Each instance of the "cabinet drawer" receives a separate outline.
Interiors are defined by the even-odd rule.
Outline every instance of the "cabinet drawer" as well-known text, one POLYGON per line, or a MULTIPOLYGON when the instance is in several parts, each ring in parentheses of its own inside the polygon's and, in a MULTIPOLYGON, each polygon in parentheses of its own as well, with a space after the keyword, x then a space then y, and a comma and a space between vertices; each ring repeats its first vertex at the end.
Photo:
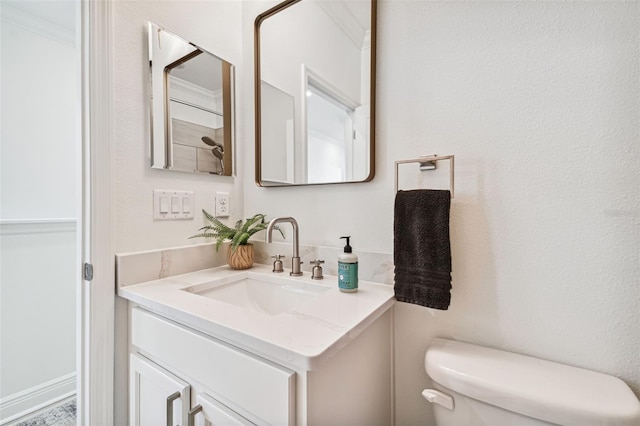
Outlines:
POLYGON ((132 344, 169 368, 194 379, 212 391, 212 395, 223 403, 252 421, 261 424, 289 425, 295 423, 295 372, 258 358, 201 334, 138 308, 133 308, 131 322, 132 344))

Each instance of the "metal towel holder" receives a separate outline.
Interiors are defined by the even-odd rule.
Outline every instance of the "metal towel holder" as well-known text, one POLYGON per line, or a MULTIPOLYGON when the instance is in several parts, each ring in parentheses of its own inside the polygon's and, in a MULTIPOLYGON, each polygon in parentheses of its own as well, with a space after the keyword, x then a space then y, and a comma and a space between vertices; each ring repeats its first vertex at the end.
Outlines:
POLYGON ((395 192, 398 192, 398 179, 399 165, 409 163, 420 163, 420 170, 424 171, 436 169, 436 162, 442 160, 450 160, 450 186, 451 198, 454 198, 454 155, 439 156, 437 155, 432 155, 430 156, 422 156, 414 159, 400 160, 395 161, 395 178, 394 180, 395 192))

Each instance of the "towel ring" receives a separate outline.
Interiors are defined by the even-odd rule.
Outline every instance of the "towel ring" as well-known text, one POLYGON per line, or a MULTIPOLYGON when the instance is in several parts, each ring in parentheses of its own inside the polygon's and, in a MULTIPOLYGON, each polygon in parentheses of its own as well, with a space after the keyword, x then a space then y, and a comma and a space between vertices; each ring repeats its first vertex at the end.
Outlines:
POLYGON ((398 192, 398 184, 399 166, 400 164, 415 163, 419 163, 421 171, 436 169, 436 162, 442 160, 450 160, 450 186, 451 198, 454 198, 454 155, 439 156, 437 155, 432 155, 430 156, 422 156, 414 159, 400 160, 395 161, 395 176, 394 180, 395 192, 398 192))

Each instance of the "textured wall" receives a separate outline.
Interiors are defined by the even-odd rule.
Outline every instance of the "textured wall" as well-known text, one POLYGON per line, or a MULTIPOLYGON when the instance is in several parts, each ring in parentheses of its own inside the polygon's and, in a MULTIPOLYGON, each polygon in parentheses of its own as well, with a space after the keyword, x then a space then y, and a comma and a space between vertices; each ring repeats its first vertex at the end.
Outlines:
MULTIPOLYGON (((151 21, 237 66, 237 72, 242 69, 241 1, 117 1, 113 3, 113 79, 114 114, 113 123, 114 165, 117 229, 116 252, 127 252, 195 244, 203 241, 187 239, 203 225, 201 208, 213 211, 215 191, 230 192, 232 220, 242 215, 242 169, 236 178, 150 169, 149 132, 149 96, 147 22, 151 21), (152 202, 154 189, 184 190, 195 191, 195 220, 153 221, 152 202)), ((243 145, 254 141, 245 139, 241 128, 236 125, 236 164, 242 165, 243 145)), ((236 84, 236 112, 241 110, 244 85, 236 84)))
MULTIPOLYGON (((456 197, 452 204, 453 296, 450 311, 435 311, 401 303, 397 310, 397 403, 398 425, 425 423, 430 409, 419 393, 428 384, 423 365, 424 352, 432 336, 446 336, 521 352, 619 376, 640 393, 640 186, 638 180, 640 169, 640 4, 635 2, 437 2, 394 0, 379 2, 377 153, 376 179, 367 184, 293 188, 256 188, 248 174, 245 180, 245 213, 261 210, 271 215, 293 215, 300 223, 300 241, 309 244, 339 246, 338 236, 351 233, 354 250, 392 252, 393 190, 393 161, 432 153, 456 155, 456 197)), ((264 3, 245 2, 244 7, 245 64, 252 59, 252 21, 264 3)), ((246 90, 243 120, 247 138, 253 133, 252 93, 246 90)), ((250 147, 245 158, 245 170, 251 170, 253 153, 250 147)), ((245 85, 251 84, 251 69, 245 69, 245 85)))
MULTIPOLYGON (((201 243, 200 239, 188 240, 204 223, 200 209, 214 210, 215 191, 229 192, 231 204, 231 221, 243 214, 242 182, 244 174, 242 170, 244 145, 254 140, 245 138, 242 127, 236 124, 236 164, 241 167, 237 177, 225 177, 150 169, 149 132, 149 76, 147 22, 151 21, 236 65, 236 77, 242 69, 241 1, 127 1, 113 0, 112 4, 113 58, 113 142, 112 174, 115 180, 116 218, 116 253, 166 248, 201 243), (153 221, 153 189, 189 190, 195 192, 194 220, 153 221)), ((128 369, 127 344, 127 313, 125 300, 118 298, 116 305, 116 333, 115 424, 127 424, 128 369)), ((235 87, 236 101, 236 113, 240 114, 243 104, 244 85, 238 82, 235 87)))
POLYGON ((430 409, 419 393, 428 383, 423 367, 423 354, 432 336, 438 335, 495 346, 617 375, 640 392, 640 305, 640 188, 637 181, 640 170, 639 2, 433 2, 396 0, 379 2, 377 153, 376 177, 372 183, 294 188, 257 188, 253 182, 253 19, 274 2, 242 1, 241 35, 236 2, 172 2, 115 2, 114 44, 115 136, 118 252, 183 245, 197 223, 151 221, 150 198, 152 188, 195 189, 197 203, 207 203, 215 190, 228 189, 235 197, 234 214, 264 212, 271 216, 290 215, 299 220, 301 243, 339 247, 341 234, 352 234, 354 249, 392 253, 393 161, 432 153, 456 155, 456 197, 452 205, 453 301, 449 311, 435 311, 400 303, 397 312, 397 402, 398 425, 425 423, 430 409), (200 44, 238 64, 237 84, 241 178, 221 181, 148 169, 145 25, 148 18, 196 42, 218 36, 200 44), (233 18, 216 13, 216 7, 229 7, 233 18), (226 28, 230 38, 216 31, 226 28))

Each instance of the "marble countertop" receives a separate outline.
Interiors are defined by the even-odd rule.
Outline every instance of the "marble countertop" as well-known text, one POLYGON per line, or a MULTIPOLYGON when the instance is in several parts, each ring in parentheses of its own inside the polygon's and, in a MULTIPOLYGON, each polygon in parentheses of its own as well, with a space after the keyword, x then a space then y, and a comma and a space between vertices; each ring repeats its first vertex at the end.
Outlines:
POLYGON ((284 274, 274 274, 267 265, 255 265, 248 271, 253 275, 273 279, 275 275, 301 284, 325 287, 326 291, 288 310, 275 315, 251 310, 193 293, 187 288, 207 283, 212 280, 246 273, 246 271, 235 271, 226 266, 203 270, 118 288, 118 295, 154 312, 235 346, 296 370, 311 370, 319 368, 324 362, 344 347, 392 306, 395 300, 392 286, 360 280, 357 293, 345 293, 338 290, 337 277, 325 275, 324 280, 311 280, 309 272, 301 277, 289 277, 287 270, 284 274))

